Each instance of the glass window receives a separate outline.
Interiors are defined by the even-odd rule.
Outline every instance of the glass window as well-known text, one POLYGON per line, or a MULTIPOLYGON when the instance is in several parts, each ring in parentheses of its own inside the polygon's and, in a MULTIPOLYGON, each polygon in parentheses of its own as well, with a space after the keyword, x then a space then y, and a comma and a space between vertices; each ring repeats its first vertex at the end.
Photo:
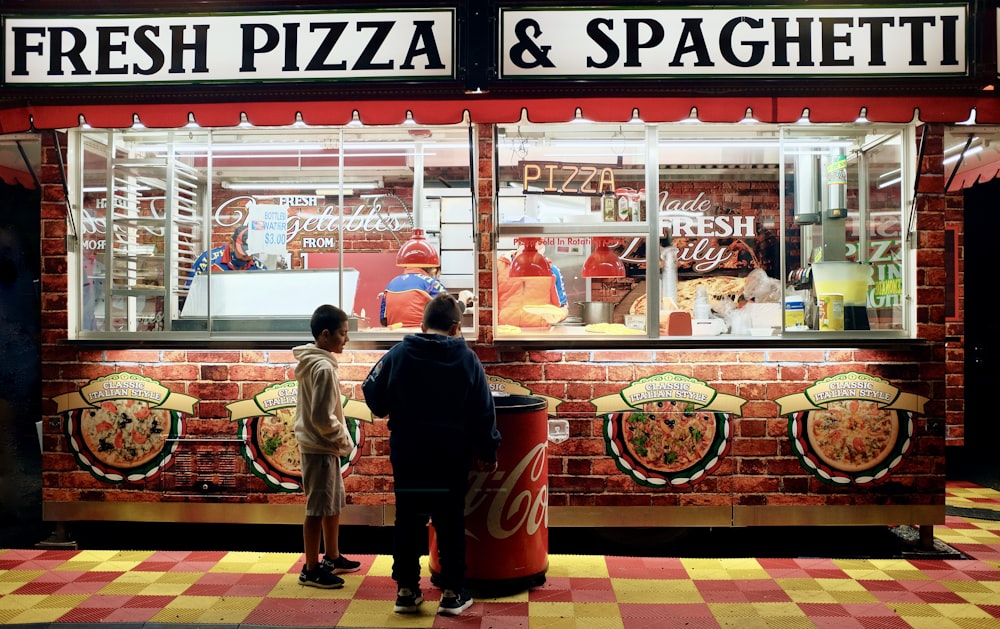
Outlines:
MULTIPOLYGON (((70 148, 77 157, 71 164, 81 209, 82 238, 75 259, 79 286, 75 322, 80 337, 113 337, 128 333, 200 337, 291 334, 301 336, 316 305, 335 304, 352 315, 352 325, 362 332, 399 334, 413 324, 395 325, 391 319, 413 305, 394 306, 383 326, 382 297, 391 281, 402 274, 416 293, 474 290, 475 266, 468 126, 441 127, 341 128, 289 128, 72 130, 70 148), (429 245, 434 258, 412 258, 402 267, 397 252, 413 237, 429 245)), ((464 327, 474 329, 471 309, 464 327)))
POLYGON ((903 126, 833 125, 702 124, 697 122, 659 125, 629 124, 522 124, 497 127, 499 243, 496 334, 499 339, 538 334, 550 336, 636 335, 685 339, 714 336, 802 338, 814 334, 895 334, 907 330, 904 220, 912 130, 903 126), (549 288, 562 283, 567 297, 561 303, 549 288), (545 269, 560 277, 546 278, 545 269))

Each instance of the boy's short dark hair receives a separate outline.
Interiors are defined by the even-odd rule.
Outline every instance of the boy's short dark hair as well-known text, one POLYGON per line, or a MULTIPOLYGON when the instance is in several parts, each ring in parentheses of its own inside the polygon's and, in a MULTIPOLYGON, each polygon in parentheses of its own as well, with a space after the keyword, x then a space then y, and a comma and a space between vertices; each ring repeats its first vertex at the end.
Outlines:
POLYGON ((443 331, 447 331, 455 324, 461 322, 463 313, 463 305, 448 293, 440 293, 432 299, 425 305, 422 322, 426 328, 443 331))
POLYGON ((341 309, 332 305, 327 304, 317 307, 310 320, 310 328, 314 339, 318 339, 324 330, 336 331, 349 319, 348 315, 341 309))

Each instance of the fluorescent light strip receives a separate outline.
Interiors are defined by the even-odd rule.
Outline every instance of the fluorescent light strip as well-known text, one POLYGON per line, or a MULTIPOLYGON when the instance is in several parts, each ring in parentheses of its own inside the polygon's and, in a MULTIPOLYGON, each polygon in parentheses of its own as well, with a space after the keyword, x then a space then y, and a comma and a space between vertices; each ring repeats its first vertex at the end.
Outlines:
POLYGON ((980 153, 984 148, 980 145, 971 148, 967 151, 945 158, 942 163, 946 165, 953 163, 959 160, 960 157, 964 159, 966 157, 980 153))
MULTIPOLYGON (((960 151, 966 147, 966 142, 961 142, 963 143, 956 144, 950 147, 944 149, 944 155, 950 155, 960 151)), ((977 146, 977 144, 980 140, 979 136, 974 136, 969 144, 970 148, 969 150, 971 151, 972 147, 977 146)))
MULTIPOLYGON (((217 152, 231 152, 246 153, 280 151, 318 151, 332 148, 320 143, 245 143, 241 144, 225 143, 202 144, 186 143, 178 143, 174 145, 175 152, 182 153, 217 152)), ((166 152, 168 146, 161 144, 137 144, 134 149, 140 152, 155 152, 159 153, 166 152)))
POLYGON ((332 182, 237 182, 231 182, 223 181, 222 188, 232 190, 259 190, 292 189, 296 190, 311 189, 338 190, 342 187, 346 189, 374 189, 380 187, 376 182, 343 182, 343 184, 332 182))

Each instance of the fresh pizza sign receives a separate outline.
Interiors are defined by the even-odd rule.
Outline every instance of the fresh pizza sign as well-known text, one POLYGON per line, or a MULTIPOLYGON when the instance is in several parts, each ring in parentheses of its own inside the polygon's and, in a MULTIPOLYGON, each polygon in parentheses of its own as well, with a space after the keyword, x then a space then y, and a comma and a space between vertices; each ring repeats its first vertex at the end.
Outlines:
POLYGON ((408 11, 331 11, 319 13, 289 12, 250 15, 110 16, 7 17, 3 22, 4 56, 4 82, 9 85, 80 85, 138 83, 178 83, 232 81, 389 79, 393 80, 448 79, 455 76, 455 9, 444 8, 408 11))

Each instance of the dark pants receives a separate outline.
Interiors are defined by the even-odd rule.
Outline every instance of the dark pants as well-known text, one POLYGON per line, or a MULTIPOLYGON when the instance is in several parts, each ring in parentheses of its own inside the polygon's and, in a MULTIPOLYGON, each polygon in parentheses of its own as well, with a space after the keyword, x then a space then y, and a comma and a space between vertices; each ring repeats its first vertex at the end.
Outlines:
POLYGON ((400 588, 414 588, 420 584, 420 557, 428 540, 427 524, 429 519, 435 529, 440 569, 439 587, 457 592, 465 586, 465 496, 468 484, 468 465, 444 464, 423 460, 415 463, 393 462, 395 505, 395 518, 393 538, 393 558, 392 577, 400 588))

